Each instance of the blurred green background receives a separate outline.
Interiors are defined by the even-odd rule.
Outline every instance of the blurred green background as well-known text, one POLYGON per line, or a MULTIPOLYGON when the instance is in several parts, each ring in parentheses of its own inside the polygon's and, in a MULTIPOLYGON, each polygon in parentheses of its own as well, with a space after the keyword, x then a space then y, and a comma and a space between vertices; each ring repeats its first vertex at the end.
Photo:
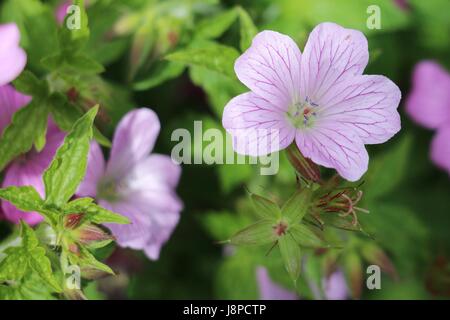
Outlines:
MULTIPOLYGON (((99 76, 87 76, 81 79, 85 97, 100 102, 106 119, 100 124, 104 132, 110 136, 118 119, 132 107, 149 107, 156 111, 162 123, 162 130, 155 151, 169 155, 175 143, 169 139, 174 128, 193 128, 193 120, 202 120, 210 127, 221 128, 221 117, 224 105, 232 97, 246 90, 232 75, 232 57, 241 53, 245 32, 255 27, 259 30, 270 29, 290 35, 302 49, 312 28, 320 22, 331 21, 364 32, 369 39, 370 61, 365 73, 386 75, 400 86, 404 98, 409 94, 413 66, 422 59, 434 59, 450 71, 450 0, 409 0, 403 6, 392 0, 261 0, 257 1, 181 0, 98 0, 87 1, 91 40, 86 51, 107 69, 99 76), (225 61, 218 60, 219 68, 166 60, 165 55, 178 50, 208 46, 221 48, 225 61), (369 5, 378 5, 381 10, 381 29, 368 29, 366 25, 369 5)), ((104 252, 112 266, 121 273, 118 277, 101 280, 98 285, 88 284, 87 295, 91 298, 197 299, 217 298, 232 299, 240 298, 253 299, 259 298, 255 272, 258 265, 267 266, 272 279, 290 290, 294 290, 276 252, 267 257, 265 249, 232 249, 216 244, 253 220, 245 189, 274 195, 284 200, 292 193, 295 177, 282 153, 281 167, 278 176, 259 176, 257 166, 243 165, 184 165, 178 193, 186 205, 179 224, 157 261, 149 261, 142 253, 121 249, 104 252)), ((404 99, 399 108, 402 118, 402 131, 388 143, 369 147, 370 159, 369 171, 363 179, 366 194, 363 206, 372 212, 362 218, 362 224, 391 259, 400 278, 395 281, 383 273, 382 290, 364 291, 362 297, 370 299, 422 299, 445 298, 449 291, 450 209, 450 180, 448 174, 434 167, 429 158, 429 149, 432 133, 412 123, 404 113, 404 99)), ((55 10, 60 1, 10 0, 1 2, 0 21, 16 21, 24 34, 22 42, 29 56, 29 68, 39 74, 44 74, 39 60, 52 51, 56 41, 53 36, 55 10)), ((315 277, 319 266, 312 266, 302 277, 315 277)), ((1 221, 0 230, 5 235, 11 226, 1 221)), ((368 241, 367 237, 353 236, 358 241, 368 241)))

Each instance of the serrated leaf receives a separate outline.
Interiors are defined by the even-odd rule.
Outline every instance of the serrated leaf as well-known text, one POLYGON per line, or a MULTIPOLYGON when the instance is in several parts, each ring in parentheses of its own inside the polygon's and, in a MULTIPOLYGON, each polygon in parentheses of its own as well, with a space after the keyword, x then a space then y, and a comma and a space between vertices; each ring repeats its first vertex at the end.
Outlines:
POLYGON ((100 206, 94 203, 92 198, 81 198, 73 200, 64 206, 63 210, 65 214, 74 213, 84 213, 85 215, 82 221, 87 221, 99 224, 107 223, 128 224, 130 223, 129 219, 126 217, 103 208, 100 206))
POLYGON ((255 35, 259 32, 246 10, 241 7, 238 8, 240 23, 240 47, 241 51, 244 51, 249 48, 255 35))
POLYGON ((137 79, 133 85, 134 89, 139 91, 142 90, 146 90, 157 86, 166 81, 174 78, 182 74, 186 66, 181 63, 169 61, 162 61, 157 64, 157 66, 145 77, 137 79))
POLYGON ((92 132, 93 123, 98 110, 98 105, 88 111, 86 114, 75 123, 70 133, 66 136, 62 145, 57 151, 55 156, 49 167, 44 173, 43 178, 45 186, 46 196, 45 203, 61 207, 72 197, 85 174, 87 166, 87 160, 92 132))
POLYGON ((11 247, 6 250, 8 255, 0 264, 0 281, 5 281, 13 287, 18 285, 24 277, 34 273, 40 277, 46 283, 56 292, 61 292, 61 287, 54 276, 52 270, 50 261, 47 257, 44 247, 39 246, 39 242, 32 228, 22 221, 21 222, 21 243, 20 247, 11 247))
POLYGON ((0 189, 0 198, 9 202, 13 205, 20 210, 30 212, 34 211, 38 211, 42 209, 44 203, 39 194, 32 186, 22 186, 18 187, 14 186, 4 188, 0 189))
POLYGON ((289 231, 288 231, 299 245, 303 247, 320 248, 326 247, 326 245, 320 237, 304 224, 296 224, 289 228, 289 231))
POLYGON ((47 123, 48 109, 47 105, 39 99, 32 101, 30 104, 22 108, 15 113, 9 126, 5 129, 3 134, 0 138, 0 171, 2 171, 8 163, 16 157, 30 150, 41 131, 35 129, 45 127, 47 123))
POLYGON ((96 74, 100 73, 104 71, 104 67, 99 63, 87 55, 85 54, 79 53, 69 57, 66 61, 67 64, 72 68, 74 68, 77 73, 90 74, 96 74))
POLYGON ((165 58, 170 61, 175 61, 187 64, 188 65, 201 66, 228 76, 234 79, 235 78, 234 67, 234 63, 240 53, 235 49, 231 47, 214 43, 210 43, 201 47, 184 49, 185 50, 180 50, 166 56, 165 58))
POLYGON ((237 17, 237 12, 235 7, 224 12, 205 19, 199 22, 196 27, 195 37, 206 39, 213 39, 221 36, 225 31, 229 29, 237 17))
POLYGON ((276 219, 281 217, 281 211, 278 205, 272 201, 256 194, 251 194, 251 198, 256 214, 258 214, 261 218, 266 219, 276 219))
POLYGON ((285 267, 293 281, 296 282, 301 272, 301 250, 299 246, 293 237, 289 233, 284 236, 278 239, 278 243, 285 267))
MULTIPOLYGON (((72 104, 68 102, 66 98, 60 93, 54 93, 49 97, 48 101, 53 120, 54 120, 60 129, 65 131, 69 131, 77 120, 83 115, 82 111, 72 104)), ((94 137, 98 143, 106 147, 111 147, 111 141, 107 138, 94 126, 94 137)))
POLYGON ((282 215, 287 221, 288 223, 292 224, 299 223, 303 218, 310 208, 312 195, 313 193, 311 189, 307 188, 303 188, 295 192, 295 193, 285 204, 281 209, 282 215))
POLYGON ((234 235, 230 238, 230 243, 236 245, 262 245, 275 242, 277 239, 276 233, 274 231, 274 221, 268 220, 261 220, 239 231, 234 235))
POLYGON ((49 88, 46 82, 39 79, 29 70, 25 70, 20 74, 18 78, 13 81, 14 86, 18 91, 23 93, 34 97, 39 96, 47 96, 49 88))

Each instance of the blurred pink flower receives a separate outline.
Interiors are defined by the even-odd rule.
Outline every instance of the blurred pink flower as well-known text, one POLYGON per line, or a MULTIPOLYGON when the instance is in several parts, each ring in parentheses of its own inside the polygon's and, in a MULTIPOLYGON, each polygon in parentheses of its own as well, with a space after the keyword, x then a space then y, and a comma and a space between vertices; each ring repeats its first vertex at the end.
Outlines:
MULTIPOLYGON (((322 299, 323 297, 328 300, 343 300, 348 298, 348 291, 344 275, 341 270, 337 270, 328 277, 323 279, 322 284, 322 289, 319 289, 316 285, 310 284, 311 289, 316 299, 322 299)), ((288 290, 273 282, 270 277, 266 268, 262 267, 257 267, 257 280, 261 300, 295 300, 300 298, 293 292, 288 290)))
POLYGON ((337 270, 326 278, 323 279, 323 288, 326 300, 344 300, 348 298, 348 290, 346 282, 345 277, 342 271, 337 270))
MULTIPOLYGON (((2 187, 15 186, 24 186, 26 185, 33 186, 42 197, 45 191, 42 179, 42 174, 50 163, 57 149, 64 139, 64 133, 59 130, 53 122, 49 120, 46 138, 46 144, 42 151, 38 152, 33 149, 17 158, 11 162, 5 171, 2 187)), ((16 111, 30 102, 31 98, 15 91, 13 87, 9 85, 0 87, 0 133, 2 133, 5 127, 10 123, 12 116, 16 111)), ((37 213, 29 213, 21 211, 7 201, 2 201, 1 205, 5 219, 18 224, 21 218, 29 224, 33 225, 42 221, 42 217, 37 213)))
POLYGON ((402 94, 397 86, 386 77, 378 75, 362 75, 369 58, 367 40, 361 32, 345 28, 333 23, 321 23, 311 33, 302 55, 294 41, 289 37, 273 31, 263 31, 254 38, 251 47, 235 62, 235 70, 238 77, 251 91, 238 96, 231 100, 225 108, 223 116, 223 126, 235 138, 234 148, 236 152, 255 156, 269 153, 285 148, 295 141, 303 155, 320 165, 336 169, 341 176, 351 181, 358 180, 367 170, 369 157, 364 145, 383 143, 400 130, 400 118, 397 109, 402 94), (272 139, 267 140, 268 130, 276 130, 279 134, 279 140, 276 144, 272 139), (252 140, 246 137, 256 137, 252 140))
POLYGON ((408 0, 394 0, 394 2, 400 9, 405 10, 409 10, 409 5, 408 0))
POLYGON ((406 103, 406 111, 413 120, 424 127, 437 130, 437 132, 431 144, 431 160, 438 166, 446 170, 450 175, 450 74, 438 64, 432 61, 422 61, 416 65, 413 73, 412 88, 406 103))
POLYGON ((108 225, 120 246, 136 249, 143 249, 148 257, 152 259, 158 259, 161 247, 167 241, 178 222, 182 207, 182 203, 175 192, 181 173, 181 169, 179 165, 174 164, 169 156, 155 154, 149 155, 153 148, 160 130, 160 125, 157 115, 150 109, 141 108, 130 112, 120 121, 115 133, 109 160, 106 165, 99 145, 95 142, 91 144, 87 173, 77 192, 79 196, 95 196, 99 204, 106 208, 126 216, 132 221, 130 225, 108 225))
POLYGON ((7 24, 0 24, 0 86, 7 84, 13 80, 21 73, 25 66, 27 59, 25 51, 19 46, 20 36, 20 32, 16 24, 12 23, 7 24))
POLYGON ((66 1, 61 1, 61 2, 57 7, 55 11, 55 15, 56 19, 59 24, 63 24, 65 17, 67 13, 67 10, 72 3, 72 1, 70 0, 64 0, 66 1))
POLYGON ((297 300, 298 296, 293 292, 286 289, 275 283, 271 280, 269 275, 267 269, 263 267, 257 267, 257 282, 259 287, 260 299, 263 300, 297 300))

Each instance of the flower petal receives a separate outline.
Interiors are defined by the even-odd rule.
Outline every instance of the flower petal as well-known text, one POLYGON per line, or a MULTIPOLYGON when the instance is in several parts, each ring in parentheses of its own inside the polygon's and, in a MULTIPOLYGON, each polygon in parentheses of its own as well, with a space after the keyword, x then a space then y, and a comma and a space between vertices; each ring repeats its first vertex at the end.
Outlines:
POLYGON ((324 95, 334 86, 345 80, 357 75, 361 75, 368 62, 369 57, 367 39, 360 31, 344 28, 334 23, 327 22, 318 25, 311 33, 308 40, 303 53, 301 65, 301 96, 304 98, 308 97, 313 102, 320 104, 320 99, 324 95))
POLYGON ((428 128, 434 129, 445 123, 450 123, 450 77, 449 73, 436 63, 432 61, 423 61, 415 66, 413 77, 412 90, 406 102, 406 111, 414 121, 428 128))
POLYGON ((367 171, 369 158, 363 143, 359 137, 351 130, 342 125, 330 123, 326 123, 316 127, 312 130, 298 131, 296 137, 296 142, 298 147, 305 157, 310 158, 313 162, 326 167, 336 169, 341 176, 350 181, 357 181, 367 171))
POLYGON ((333 273, 326 278, 323 279, 323 285, 325 296, 327 300, 345 300, 348 296, 348 291, 346 282, 345 277, 342 271, 338 270, 333 273))
POLYGON ((397 110, 401 97, 401 93, 398 87, 390 80, 384 76, 372 75, 363 75, 354 77, 343 82, 329 90, 329 93, 322 98, 320 115, 326 121, 334 121, 342 124, 355 131, 362 140, 364 144, 373 144, 386 142, 401 129, 401 125, 400 116, 397 110))
POLYGON ((259 96, 273 102, 274 105, 282 111, 286 111, 290 103, 298 97, 300 80, 300 69, 301 53, 295 42, 289 37, 274 31, 263 31, 256 35, 253 40, 251 47, 244 52, 236 61, 235 66, 235 71, 240 81, 246 85, 251 90, 259 96))
POLYGON ((434 137, 432 141, 431 148, 431 158, 434 163, 441 168, 445 170, 450 174, 450 124, 439 129, 434 137))
MULTIPOLYGON (((28 163, 24 165, 18 162, 13 162, 7 169, 2 185, 2 188, 10 186, 33 186, 43 198, 45 194, 42 178, 42 174, 45 169, 40 166, 33 163, 28 163)), ((22 218, 27 224, 34 225, 42 221, 43 217, 36 212, 24 212, 18 209, 12 204, 6 201, 2 201, 1 204, 5 218, 10 221, 17 224, 22 218)))
POLYGON ((27 57, 25 51, 19 47, 20 36, 20 32, 16 24, 12 23, 0 25, 0 86, 8 83, 15 79, 23 70, 26 64, 27 57))
POLYGON ((76 195, 83 197, 89 196, 94 198, 97 194, 97 189, 99 181, 105 173, 105 161, 100 145, 96 141, 92 141, 90 147, 88 158, 88 164, 85 177, 79 186, 76 195))
POLYGON ((155 112, 146 108, 141 108, 127 113, 120 122, 115 132, 109 161, 107 165, 107 174, 110 176, 120 177, 124 175, 141 160, 145 158, 153 148, 160 130, 160 122, 155 112))
POLYGON ((278 111, 277 109, 270 101, 251 92, 240 95, 232 99, 225 107, 222 122, 224 127, 229 134, 233 136, 233 146, 235 151, 239 153, 254 156, 265 155, 285 148, 295 139, 295 129, 288 121, 284 113, 278 111))
POLYGON ((257 282, 259 287, 260 299, 263 300, 297 300, 298 298, 295 293, 288 290, 273 282, 270 277, 266 268, 262 267, 257 267, 257 282))
POLYGON ((26 105, 31 101, 31 97, 24 95, 16 90, 10 85, 0 86, 0 135, 2 134, 4 129, 10 124, 13 114, 18 110, 26 105))

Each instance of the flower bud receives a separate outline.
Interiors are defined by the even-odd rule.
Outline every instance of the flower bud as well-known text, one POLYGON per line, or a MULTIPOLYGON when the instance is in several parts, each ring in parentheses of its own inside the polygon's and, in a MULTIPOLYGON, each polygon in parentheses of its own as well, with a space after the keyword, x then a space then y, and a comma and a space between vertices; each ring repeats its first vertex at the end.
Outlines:
POLYGON ((94 245, 101 242, 108 241, 108 242, 114 240, 114 237, 109 233, 103 229, 98 226, 88 223, 90 224, 85 224, 74 230, 73 234, 77 242, 83 245, 94 245))
POLYGON ((78 227, 84 215, 83 213, 72 213, 64 216, 64 227, 67 229, 74 229, 78 227))
POLYGON ((302 177, 310 181, 319 182, 321 179, 319 166, 314 163, 309 159, 303 156, 295 143, 292 143, 287 149, 287 155, 288 159, 298 174, 302 177))

